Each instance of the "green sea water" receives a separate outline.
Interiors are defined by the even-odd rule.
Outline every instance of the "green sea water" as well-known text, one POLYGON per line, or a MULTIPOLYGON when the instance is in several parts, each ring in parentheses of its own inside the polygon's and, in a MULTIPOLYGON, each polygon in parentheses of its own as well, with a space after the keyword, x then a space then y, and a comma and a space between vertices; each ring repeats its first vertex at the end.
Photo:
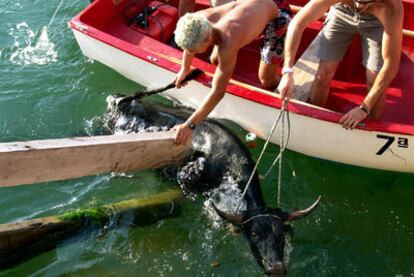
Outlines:
MULTIPOLYGON (((286 210, 308 206, 321 194, 321 204, 313 215, 294 223, 295 232, 289 244, 288 276, 414 276, 414 175, 395 173, 352 167, 308 157, 287 150, 284 157, 281 206, 286 210)), ((63 1, 53 21, 48 25, 60 1, 1 0, 0 8, 0 142, 54 138, 94 134, 106 109, 105 97, 115 93, 131 93, 139 87, 110 69, 83 56, 67 24, 69 20, 89 4, 86 0, 63 1)), ((121 224, 105 232, 98 232, 64 241, 58 248, 51 250, 9 269, 0 271, 0 276, 263 276, 262 270, 257 266, 243 237, 230 235, 224 225, 217 228, 205 214, 202 196, 186 201, 179 216, 161 220, 155 224, 144 227, 121 224), (220 266, 210 266, 216 262, 220 266)), ((6 188, 0 188, 0 224, 56 214, 80 207, 89 207, 140 196, 150 195, 175 185, 149 171, 125 175, 110 174, 82 178, 74 180, 6 188)), ((277 176, 276 171, 261 183, 268 206, 276 206, 277 176)), ((259 173, 264 174, 279 151, 278 146, 271 146, 259 168, 259 173)), ((229 124, 243 140, 246 132, 233 124, 229 124)), ((259 142, 259 146, 251 151, 256 159, 264 142, 259 142)))

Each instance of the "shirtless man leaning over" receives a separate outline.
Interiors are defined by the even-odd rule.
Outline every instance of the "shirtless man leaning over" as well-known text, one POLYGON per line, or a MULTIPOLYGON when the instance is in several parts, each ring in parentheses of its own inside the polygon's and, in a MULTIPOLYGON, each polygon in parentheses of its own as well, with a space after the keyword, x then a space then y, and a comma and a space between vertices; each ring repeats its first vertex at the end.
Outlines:
POLYGON ((205 52, 210 46, 214 45, 211 62, 217 66, 213 79, 211 91, 205 98, 202 103, 184 124, 178 125, 173 129, 177 130, 175 144, 183 144, 189 141, 192 135, 192 129, 204 119, 210 113, 223 97, 228 83, 235 68, 238 51, 244 46, 251 42, 264 32, 264 40, 261 47, 261 59, 259 69, 259 77, 264 87, 269 88, 275 88, 280 78, 277 73, 278 65, 277 61, 283 54, 284 33, 290 20, 291 13, 288 6, 279 0, 240 0, 193 13, 188 13, 179 20, 175 33, 175 38, 177 45, 184 49, 181 68, 175 79, 177 89, 182 86, 181 82, 189 73, 192 59, 195 54, 205 52))
POLYGON ((292 95, 294 85, 292 74, 292 67, 302 34, 308 24, 322 17, 327 10, 331 8, 324 27, 319 50, 320 65, 311 91, 310 102, 321 107, 326 104, 329 93, 329 84, 334 75, 338 65, 351 41, 357 32, 361 35, 363 58, 362 62, 366 69, 367 95, 361 105, 347 112, 340 120, 343 127, 352 129, 369 115, 374 119, 378 119, 385 107, 385 90, 398 72, 402 43, 402 26, 404 15, 402 0, 310 0, 290 23, 286 37, 284 61, 285 72, 291 72, 284 74, 278 88, 283 97, 292 95))

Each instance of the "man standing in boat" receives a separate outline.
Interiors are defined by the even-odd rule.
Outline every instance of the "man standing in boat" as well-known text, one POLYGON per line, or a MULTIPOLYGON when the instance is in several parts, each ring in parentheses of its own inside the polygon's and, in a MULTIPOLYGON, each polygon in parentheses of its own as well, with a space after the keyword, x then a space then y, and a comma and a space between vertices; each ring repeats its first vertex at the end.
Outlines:
POLYGON ((290 19, 291 13, 288 5, 279 0, 239 0, 216 7, 210 8, 194 13, 188 13, 179 20, 175 33, 176 44, 183 49, 183 55, 181 68, 175 79, 177 88, 183 86, 182 82, 190 71, 192 59, 196 53, 205 53, 210 46, 214 46, 211 56, 211 62, 217 65, 213 78, 211 91, 205 98, 202 103, 184 124, 175 126, 176 134, 175 144, 183 144, 189 141, 192 135, 192 129, 204 119, 214 108, 224 96, 227 85, 235 68, 238 51, 245 46, 264 33, 264 38, 261 48, 261 59, 259 69, 259 77, 264 87, 271 89, 276 88, 280 78, 277 72, 278 67, 283 54, 283 46, 285 33, 290 19))
POLYGON ((354 128, 369 115, 374 119, 379 118, 385 107, 385 90, 396 75, 398 71, 401 53, 402 41, 402 27, 404 15, 402 0, 310 0, 293 19, 288 29, 285 45, 284 62, 285 72, 278 87, 282 97, 291 97, 293 92, 294 84, 292 73, 295 56, 304 30, 308 24, 319 19, 330 8, 325 24, 320 42, 319 54, 320 64, 311 90, 310 103, 320 106, 325 105, 328 98, 330 81, 334 76, 338 65, 346 50, 357 32, 361 35, 363 58, 362 62, 366 69, 367 95, 361 105, 349 111, 339 121, 345 129, 354 128))

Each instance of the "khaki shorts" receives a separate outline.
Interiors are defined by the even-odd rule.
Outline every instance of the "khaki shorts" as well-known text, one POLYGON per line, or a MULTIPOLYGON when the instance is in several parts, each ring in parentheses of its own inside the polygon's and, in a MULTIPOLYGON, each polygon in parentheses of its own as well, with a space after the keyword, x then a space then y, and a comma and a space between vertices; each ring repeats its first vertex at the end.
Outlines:
POLYGON ((377 72, 381 69, 383 62, 382 54, 381 50, 383 33, 383 27, 376 17, 368 14, 357 14, 349 7, 340 3, 331 7, 325 22, 318 55, 321 60, 326 61, 340 61, 345 53, 349 45, 358 32, 361 37, 363 59, 362 57, 362 64, 368 69, 372 71, 377 72))

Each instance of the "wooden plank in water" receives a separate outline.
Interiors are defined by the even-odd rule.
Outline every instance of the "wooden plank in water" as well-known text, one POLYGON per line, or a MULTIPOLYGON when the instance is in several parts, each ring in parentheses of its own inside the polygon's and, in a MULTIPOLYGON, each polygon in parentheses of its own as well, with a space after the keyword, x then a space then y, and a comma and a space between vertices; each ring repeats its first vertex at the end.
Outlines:
POLYGON ((70 211, 60 216, 52 216, 5 224, 0 224, 0 269, 9 267, 50 249, 52 249, 63 240, 83 230, 88 226, 93 225, 101 226, 108 223, 111 218, 124 223, 127 221, 131 224, 143 226, 154 223, 160 219, 176 215, 179 211, 180 205, 184 198, 182 192, 177 189, 169 189, 160 193, 142 198, 135 198, 103 206, 70 211))
POLYGON ((171 132, 155 132, 151 133, 140 133, 134 134, 67 138, 30 141, 0 143, 0 186, 11 186, 75 178, 110 172, 125 172, 133 170, 142 170, 161 167, 170 164, 178 163, 183 160, 188 152, 190 145, 182 146, 176 146, 173 142, 175 134, 171 132))
POLYGON ((319 33, 305 51, 297 62, 295 63, 293 76, 295 85, 294 93, 293 94, 293 98, 302 101, 307 101, 310 95, 311 88, 317 72, 320 60, 317 56, 317 54, 319 47, 319 41, 322 34, 320 31, 319 33))

